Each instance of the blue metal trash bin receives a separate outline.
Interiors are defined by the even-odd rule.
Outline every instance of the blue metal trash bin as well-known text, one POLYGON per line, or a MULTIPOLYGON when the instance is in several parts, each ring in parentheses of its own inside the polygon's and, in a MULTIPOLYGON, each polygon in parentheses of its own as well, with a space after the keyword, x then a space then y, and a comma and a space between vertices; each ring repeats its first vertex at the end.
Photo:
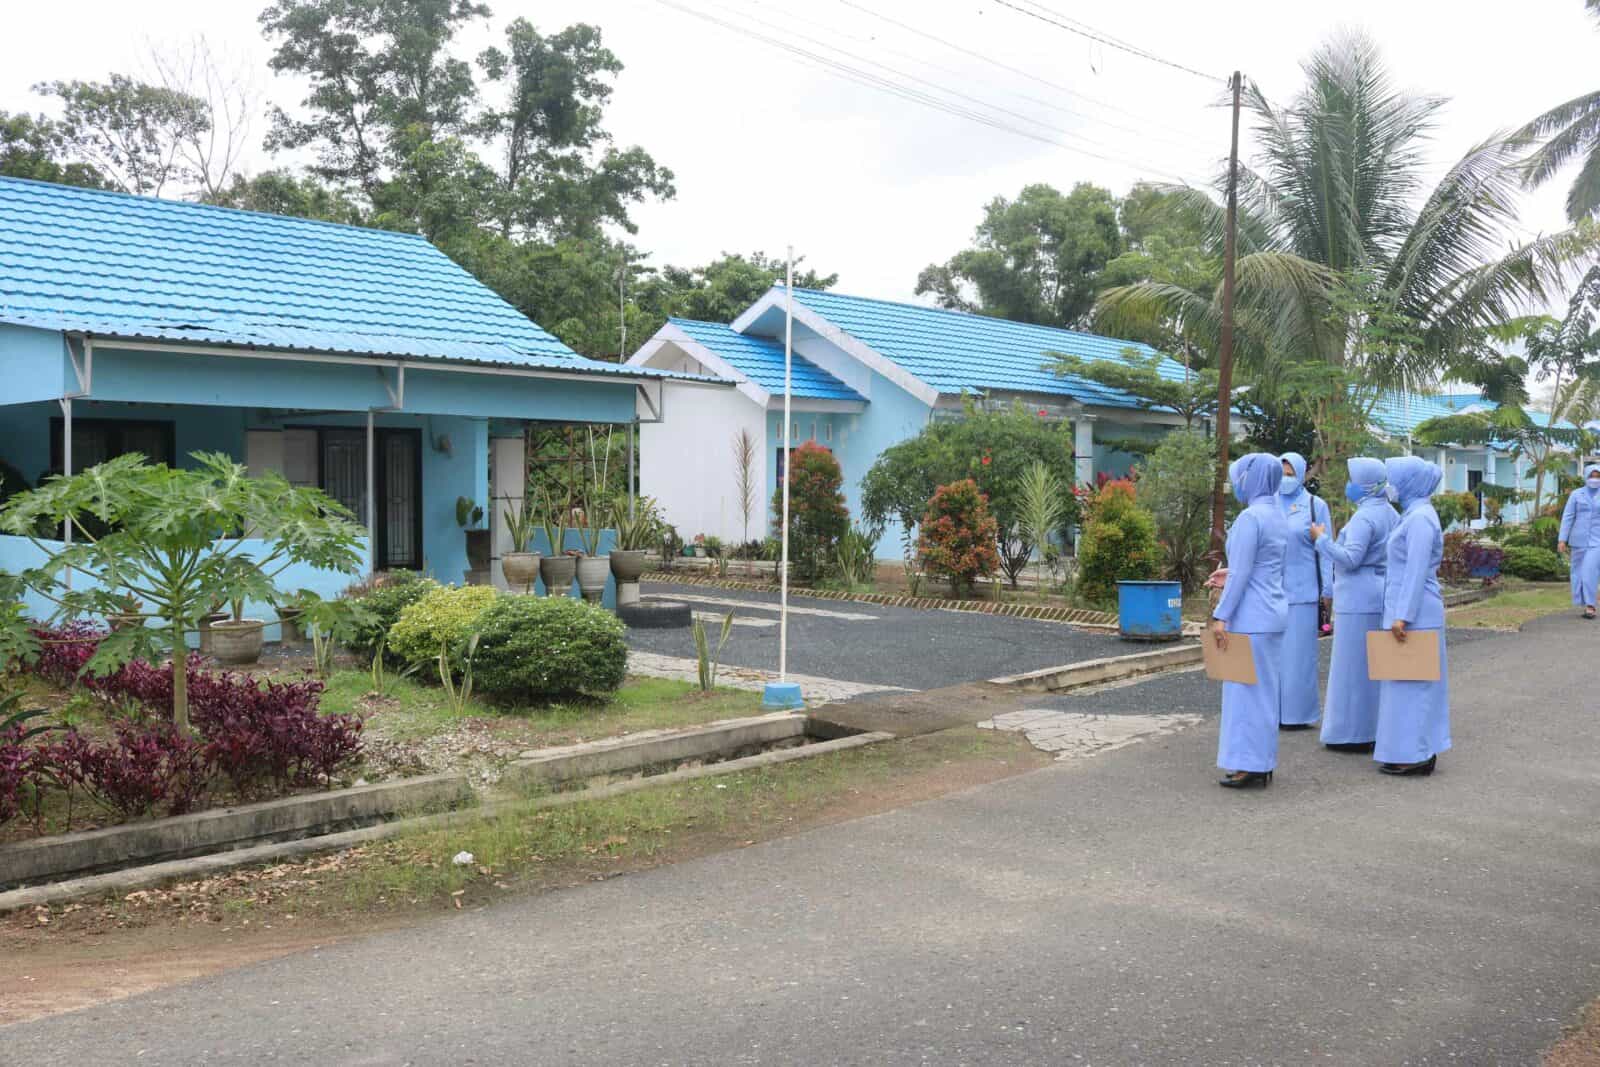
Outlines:
POLYGON ((1182 634, 1182 588, 1180 583, 1171 581, 1118 581, 1118 587, 1120 636, 1125 639, 1150 642, 1173 641, 1180 639, 1182 634))

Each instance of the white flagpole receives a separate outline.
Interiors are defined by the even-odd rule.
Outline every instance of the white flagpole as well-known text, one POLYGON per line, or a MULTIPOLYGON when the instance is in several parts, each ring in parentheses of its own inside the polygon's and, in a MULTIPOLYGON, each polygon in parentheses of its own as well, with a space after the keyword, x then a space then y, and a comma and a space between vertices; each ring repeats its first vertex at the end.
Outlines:
POLYGON ((791 456, 792 342, 793 308, 792 283, 793 250, 792 245, 787 248, 786 263, 786 302, 783 446, 784 470, 782 484, 782 517, 780 579, 780 633, 779 682, 787 682, 787 617, 790 513, 790 470, 791 456))

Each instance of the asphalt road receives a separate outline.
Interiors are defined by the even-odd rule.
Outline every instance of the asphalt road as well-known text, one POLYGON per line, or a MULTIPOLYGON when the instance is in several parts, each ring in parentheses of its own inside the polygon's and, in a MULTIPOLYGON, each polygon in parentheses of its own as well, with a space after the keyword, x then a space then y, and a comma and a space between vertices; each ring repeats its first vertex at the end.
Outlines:
MULTIPOLYGON (((1083 630, 1060 623, 959 612, 884 607, 873 604, 794 596, 789 623, 789 669, 795 673, 921 690, 937 688, 1142 649, 1110 634, 1083 630)), ((777 620, 778 594, 648 582, 642 588, 646 597, 685 599, 694 610, 723 615, 731 608, 711 601, 737 601, 746 606, 734 607, 737 619, 777 620)), ((778 664, 778 626, 735 626, 721 661, 736 666, 776 671, 778 664)), ((693 659, 696 654, 689 629, 629 630, 629 646, 644 651, 693 659)))
POLYGON ((1287 737, 1275 785, 1239 795, 1214 786, 1215 723, 866 820, 578 889, 522 899, 0 1032, 0 1062, 34 1065, 280 1063, 309 1064, 1306 1064, 1530 1063, 1600 988, 1600 913, 1594 812, 1600 799, 1600 736, 1590 675, 1596 630, 1574 619, 1556 619, 1522 633, 1461 643, 1453 660, 1455 746, 1432 779, 1383 779, 1367 757, 1325 753, 1306 734, 1287 737))

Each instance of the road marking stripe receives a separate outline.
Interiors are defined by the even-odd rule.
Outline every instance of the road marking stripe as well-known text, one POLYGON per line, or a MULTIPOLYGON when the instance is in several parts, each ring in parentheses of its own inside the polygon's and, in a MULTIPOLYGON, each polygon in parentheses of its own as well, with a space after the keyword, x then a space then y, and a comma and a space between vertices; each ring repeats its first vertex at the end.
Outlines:
MULTIPOLYGON (((718 606, 730 608, 778 612, 780 607, 778 603, 755 602, 695 595, 673 594, 650 594, 642 598, 648 600, 685 602, 718 606)), ((791 604, 788 611, 792 614, 806 615, 852 621, 876 621, 881 616, 859 613, 835 611, 825 609, 798 607, 791 604)))

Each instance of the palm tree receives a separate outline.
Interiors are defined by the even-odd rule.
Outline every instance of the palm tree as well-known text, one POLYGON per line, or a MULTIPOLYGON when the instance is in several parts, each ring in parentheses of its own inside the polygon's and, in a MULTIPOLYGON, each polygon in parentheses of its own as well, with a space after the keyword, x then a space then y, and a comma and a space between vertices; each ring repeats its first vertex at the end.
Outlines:
MULTIPOLYGON (((1568 232, 1520 244, 1511 243, 1522 143, 1511 137, 1494 137, 1469 150, 1430 191, 1423 186, 1423 149, 1443 100, 1397 91, 1373 41, 1350 33, 1328 40, 1305 64, 1306 84, 1288 107, 1280 107, 1252 84, 1247 97, 1260 149, 1255 166, 1241 166, 1237 290, 1241 366, 1261 378, 1298 375, 1299 389, 1315 397, 1320 464, 1346 453, 1366 426, 1361 404, 1386 389, 1427 387, 1456 352, 1475 343, 1482 328, 1511 318, 1515 308, 1541 299, 1583 242, 1568 232)), ((1141 284, 1106 291, 1096 305, 1095 324, 1108 332, 1164 324, 1196 345, 1214 348, 1220 317, 1219 301, 1179 287, 1141 284)), ((1220 232, 1224 209, 1211 192, 1188 187, 1185 200, 1220 232)))
MULTIPOLYGON (((1536 187, 1549 181, 1570 162, 1582 158, 1583 163, 1568 192, 1566 207, 1569 220, 1576 222, 1600 211, 1600 91, 1591 91, 1553 108, 1529 122, 1518 134, 1523 138, 1545 142, 1525 160, 1525 180, 1530 187, 1536 187)), ((1600 0, 1584 0, 1590 14, 1600 18, 1600 0)))

